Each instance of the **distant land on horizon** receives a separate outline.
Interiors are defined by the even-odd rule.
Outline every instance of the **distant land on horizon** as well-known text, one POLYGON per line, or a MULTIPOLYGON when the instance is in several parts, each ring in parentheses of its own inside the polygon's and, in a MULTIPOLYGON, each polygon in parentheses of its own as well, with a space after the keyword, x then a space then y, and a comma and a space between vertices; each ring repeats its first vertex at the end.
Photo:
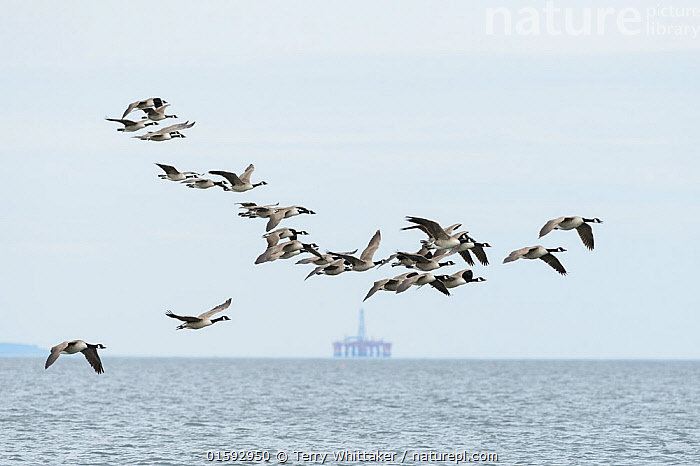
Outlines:
POLYGON ((0 342, 0 356, 17 355, 17 356, 32 355, 45 355, 48 350, 41 348, 36 345, 23 344, 17 343, 6 343, 0 342))

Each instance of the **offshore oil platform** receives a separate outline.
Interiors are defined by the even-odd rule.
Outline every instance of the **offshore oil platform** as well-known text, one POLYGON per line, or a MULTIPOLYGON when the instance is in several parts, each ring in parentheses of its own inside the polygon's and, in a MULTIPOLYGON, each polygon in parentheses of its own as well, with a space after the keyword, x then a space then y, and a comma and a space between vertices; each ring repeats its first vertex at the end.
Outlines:
POLYGON ((392 344, 383 340, 370 339, 366 338, 364 318, 364 310, 360 308, 358 331, 356 336, 345 337, 342 341, 333 342, 333 357, 361 357, 359 358, 369 357, 386 358, 391 357, 391 348, 392 344))

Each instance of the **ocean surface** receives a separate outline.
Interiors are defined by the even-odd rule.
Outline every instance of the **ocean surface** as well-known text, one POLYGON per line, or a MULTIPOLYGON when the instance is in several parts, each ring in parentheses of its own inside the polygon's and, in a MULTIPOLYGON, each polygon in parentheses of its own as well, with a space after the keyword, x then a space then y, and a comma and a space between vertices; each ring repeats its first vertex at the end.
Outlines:
POLYGON ((105 373, 97 376, 81 355, 63 356, 48 370, 43 370, 44 357, 0 357, 0 465, 159 465, 240 464, 322 464, 437 464, 473 463, 515 465, 565 465, 588 464, 640 465, 700 465, 700 362, 660 361, 375 360, 127 358, 103 357, 105 373))

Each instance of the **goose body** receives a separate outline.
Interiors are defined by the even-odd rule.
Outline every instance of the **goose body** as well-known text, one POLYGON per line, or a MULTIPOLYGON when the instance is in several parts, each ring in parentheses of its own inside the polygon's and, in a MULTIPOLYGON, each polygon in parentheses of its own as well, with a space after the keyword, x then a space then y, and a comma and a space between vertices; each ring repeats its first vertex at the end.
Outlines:
POLYGON ((475 282, 482 282, 487 280, 482 277, 478 277, 474 278, 473 272, 469 269, 466 269, 455 273, 450 275, 442 275, 436 276, 436 279, 443 283, 446 288, 454 288, 468 283, 475 282))
POLYGON ((73 340, 71 341, 65 341, 51 348, 49 357, 47 359, 45 365, 45 369, 48 369, 58 358, 62 354, 74 354, 80 352, 84 355, 86 359, 96 373, 100 374, 104 372, 102 364, 96 349, 105 349, 106 347, 101 344, 89 344, 82 340, 73 340))
POLYGON ((576 229, 584 245, 590 250, 594 250, 594 241, 593 232, 590 223, 604 223, 599 218, 585 218, 578 216, 570 216, 568 217, 561 217, 550 220, 541 228, 539 235, 540 238, 544 236, 555 229, 560 230, 567 230, 576 229))
POLYGON ((468 265, 473 266, 475 262, 471 256, 470 251, 475 255, 481 264, 485 266, 490 265, 486 254, 483 248, 491 247, 489 243, 481 243, 477 242, 467 234, 469 232, 463 232, 457 237, 460 241, 460 245, 453 249, 458 252, 468 265))
POLYGON ((267 239, 268 247, 271 247, 277 245, 281 239, 293 237, 300 235, 308 235, 308 232, 301 230, 296 230, 292 228, 281 228, 268 233, 262 236, 267 239))
POLYGON ((338 275, 344 272, 351 270, 351 267, 345 263, 344 259, 337 259, 327 264, 321 265, 317 267, 305 277, 305 280, 315 275, 326 275, 333 276, 338 275))
POLYGON ((523 258, 528 259, 541 259, 562 275, 566 275, 567 273, 563 266, 559 261, 552 253, 561 252, 566 252, 564 248, 560 247, 552 249, 547 249, 540 245, 522 248, 511 252, 508 257, 504 258, 503 264, 523 258))
POLYGON ((313 250, 318 246, 314 243, 306 244, 293 238, 292 240, 274 245, 276 246, 269 247, 256 259, 255 264, 259 264, 273 261, 279 259, 287 259, 292 257, 301 253, 302 250, 313 250))
POLYGON ((363 302, 368 299, 378 291, 382 290, 396 292, 398 288, 401 284, 412 272, 408 272, 391 278, 375 281, 373 285, 363 300, 363 302))
POLYGON ((268 205, 259 206, 255 203, 249 202, 244 203, 236 203, 241 206, 240 209, 246 209, 246 212, 240 212, 238 215, 242 217, 255 218, 268 218, 275 212, 278 207, 279 203, 268 205))
POLYGON ((434 270, 444 266, 449 266, 454 265, 454 262, 450 260, 443 262, 439 262, 440 259, 454 254, 454 251, 450 251, 446 249, 442 249, 431 255, 424 255, 401 252, 397 254, 407 257, 405 258, 414 262, 411 268, 415 267, 420 270, 426 272, 434 270))
POLYGON ((190 188, 203 189, 207 189, 216 186, 221 187, 224 191, 228 190, 228 186, 225 183, 205 178, 191 178, 181 182, 186 184, 190 188))
POLYGON ((251 183, 250 178, 254 170, 254 165, 250 164, 243 173, 239 176, 232 172, 216 170, 209 173, 221 176, 227 179, 231 183, 230 190, 237 192, 245 192, 262 185, 267 185, 267 182, 261 181, 255 184, 251 183))
POLYGON ((177 319, 184 322, 184 323, 175 328, 178 330, 186 328, 191 329, 200 329, 211 325, 214 323, 221 321, 231 320, 227 315, 212 319, 213 315, 226 309, 231 305, 231 297, 228 300, 208 311, 203 313, 196 317, 194 316, 182 316, 174 314, 169 310, 165 313, 169 317, 177 319))
POLYGON ((266 226, 266 231, 269 231, 275 228, 280 223, 282 219, 288 218, 302 214, 315 214, 315 212, 302 206, 298 206, 293 206, 278 208, 276 208, 273 213, 270 214, 268 222, 266 226))

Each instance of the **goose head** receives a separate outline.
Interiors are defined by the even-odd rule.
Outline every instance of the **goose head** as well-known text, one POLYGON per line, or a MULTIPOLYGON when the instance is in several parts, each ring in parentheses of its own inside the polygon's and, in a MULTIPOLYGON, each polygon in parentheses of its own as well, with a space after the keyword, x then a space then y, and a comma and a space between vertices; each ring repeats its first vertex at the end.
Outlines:
POLYGON ((213 323, 221 321, 226 321, 231 320, 229 317, 224 315, 225 316, 218 317, 220 318, 212 319, 211 322, 213 323))
POLYGON ((452 261, 450 260, 447 261, 438 263, 440 267, 447 266, 451 266, 456 264, 452 261))
POLYGON ((482 282, 486 281, 486 279, 482 277, 478 277, 474 279, 471 281, 478 282, 482 282))
POLYGON ((603 223, 603 221, 598 218, 592 218, 594 219, 586 220, 587 221, 591 223, 603 223))
POLYGON ((106 349, 106 346, 102 345, 104 344, 99 343, 94 346, 98 349, 106 349))
POLYGON ((566 252, 567 250, 562 247, 558 247, 554 249, 547 249, 548 252, 566 252))
POLYGON ((303 230, 299 231, 300 230, 290 229, 294 235, 309 235, 309 233, 303 230))
POLYGON ((486 247, 490 247, 492 246, 488 243, 476 243, 483 248, 486 247))

